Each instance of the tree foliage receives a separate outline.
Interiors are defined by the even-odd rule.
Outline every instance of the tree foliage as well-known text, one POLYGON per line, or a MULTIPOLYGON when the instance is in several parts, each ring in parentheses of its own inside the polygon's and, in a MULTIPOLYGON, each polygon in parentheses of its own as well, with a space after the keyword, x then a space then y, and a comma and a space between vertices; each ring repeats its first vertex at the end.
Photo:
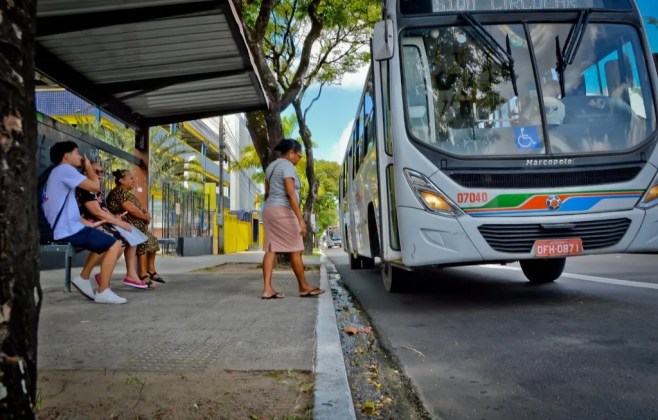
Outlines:
POLYGON ((339 184, 340 166, 338 163, 332 161, 318 160, 316 163, 316 175, 319 182, 318 197, 314 209, 318 231, 323 231, 329 227, 338 224, 338 199, 339 193, 338 188, 339 184))
POLYGON ((199 187, 203 185, 205 178, 203 166, 197 159, 189 159, 190 153, 195 151, 181 140, 179 132, 169 132, 159 128, 151 128, 151 141, 149 159, 149 190, 152 195, 160 195, 163 184, 180 184, 187 183, 192 186, 199 187))
POLYGON ((301 99, 310 85, 317 84, 339 83, 344 74, 356 71, 369 59, 368 44, 372 26, 381 16, 381 2, 376 0, 359 0, 347 2, 340 0, 267 0, 260 2, 244 0, 238 1, 241 21, 246 30, 247 41, 262 79, 271 108, 267 111, 252 113, 248 115, 248 126, 263 168, 274 158, 273 147, 281 138, 283 133, 280 113, 293 103, 294 98, 301 99))
MULTIPOLYGON (((247 125, 262 168, 266 167, 275 157, 273 151, 275 145, 283 136, 282 111, 293 105, 306 156, 305 169, 306 180, 310 187, 305 197, 303 213, 308 224, 318 193, 319 184, 315 176, 312 133, 306 122, 306 115, 310 107, 303 110, 301 105, 308 88, 314 84, 320 84, 320 93, 324 84, 339 83, 345 73, 354 72, 369 59, 368 43, 372 27, 381 14, 381 2, 374 0, 358 0, 346 2, 342 0, 265 0, 258 2, 251 0, 238 1, 239 16, 245 31, 247 42, 262 80, 269 103, 269 110, 247 114, 247 125)), ((310 251, 313 236, 310 232, 305 239, 306 251, 310 251)))
MULTIPOLYGON (((121 150, 130 151, 134 148, 135 139, 134 138, 134 133, 131 129, 118 125, 113 125, 110 127, 103 125, 100 121, 95 118, 84 119, 78 118, 75 125, 76 129, 113 146, 121 150)), ((109 157, 105 152, 101 151, 101 157, 105 158, 109 157)))

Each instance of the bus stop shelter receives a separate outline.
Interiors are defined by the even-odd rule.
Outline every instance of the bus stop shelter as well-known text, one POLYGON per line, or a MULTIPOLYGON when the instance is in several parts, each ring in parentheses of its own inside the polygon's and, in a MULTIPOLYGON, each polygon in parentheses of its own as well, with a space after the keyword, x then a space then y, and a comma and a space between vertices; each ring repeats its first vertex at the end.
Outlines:
MULTIPOLYGON (((40 0, 37 4, 37 31, 35 51, 36 71, 42 74, 136 130, 136 155, 142 160, 135 173, 138 184, 148 178, 148 127, 221 115, 266 109, 267 103, 260 78, 248 49, 233 0, 40 0)), ((146 204, 145 192, 138 197, 146 204)))

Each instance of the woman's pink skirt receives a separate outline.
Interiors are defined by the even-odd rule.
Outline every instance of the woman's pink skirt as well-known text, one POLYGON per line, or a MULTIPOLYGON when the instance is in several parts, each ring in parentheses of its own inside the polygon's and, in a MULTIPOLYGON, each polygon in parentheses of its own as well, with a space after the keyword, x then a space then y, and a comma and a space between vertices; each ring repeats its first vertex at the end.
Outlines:
POLYGON ((298 220, 292 209, 284 206, 270 206, 265 208, 263 213, 264 233, 264 246, 266 251, 286 253, 284 252, 296 252, 304 250, 303 239, 300 233, 301 231, 300 225, 298 220))

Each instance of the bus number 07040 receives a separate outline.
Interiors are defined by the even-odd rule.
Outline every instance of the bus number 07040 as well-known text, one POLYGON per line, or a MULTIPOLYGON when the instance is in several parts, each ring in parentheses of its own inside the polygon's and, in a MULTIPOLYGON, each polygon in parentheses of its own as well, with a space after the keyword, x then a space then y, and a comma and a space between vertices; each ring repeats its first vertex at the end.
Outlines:
POLYGON ((457 194, 457 202, 461 204, 469 203, 472 204, 483 204, 488 202, 488 192, 464 192, 457 194))

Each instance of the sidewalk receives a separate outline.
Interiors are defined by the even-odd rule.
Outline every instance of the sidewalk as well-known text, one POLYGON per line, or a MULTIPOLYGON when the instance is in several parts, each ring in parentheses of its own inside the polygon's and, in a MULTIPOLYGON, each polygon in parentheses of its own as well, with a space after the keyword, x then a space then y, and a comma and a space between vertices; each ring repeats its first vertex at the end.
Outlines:
MULTIPOLYGON (((338 334, 331 334, 336 324, 330 290, 319 298, 299 298, 297 292, 297 283, 290 268, 276 270, 273 281, 276 289, 286 294, 286 299, 268 300, 259 299, 262 286, 262 274, 258 265, 262 260, 262 252, 246 252, 219 256, 181 257, 158 256, 156 263, 158 271, 167 282, 154 290, 137 290, 122 285, 120 280, 125 272, 123 261, 119 262, 112 280, 113 291, 129 300, 126 305, 99 305, 85 299, 75 289, 70 293, 64 292, 64 270, 41 271, 41 283, 44 294, 39 329, 39 388, 43 388, 41 404, 47 414, 63 413, 67 406, 87 408, 77 413, 87 415, 114 413, 117 417, 176 418, 181 417, 219 418, 280 417, 292 415, 308 418, 327 418, 321 409, 346 409, 345 417, 354 417, 352 406, 347 411, 344 404, 352 405, 346 380, 342 381, 340 375, 345 375, 342 356, 322 349, 339 347, 338 334), (123 387, 113 406, 102 394, 123 387), (313 416, 308 408, 314 404, 316 410, 313 416), (286 398, 292 398, 292 405, 286 405, 286 398), (221 269, 214 271, 209 269, 220 265, 221 269), (314 396, 307 393, 313 386, 314 396)), ((304 257, 309 282, 329 290, 324 266, 320 271, 320 258, 304 257)))

